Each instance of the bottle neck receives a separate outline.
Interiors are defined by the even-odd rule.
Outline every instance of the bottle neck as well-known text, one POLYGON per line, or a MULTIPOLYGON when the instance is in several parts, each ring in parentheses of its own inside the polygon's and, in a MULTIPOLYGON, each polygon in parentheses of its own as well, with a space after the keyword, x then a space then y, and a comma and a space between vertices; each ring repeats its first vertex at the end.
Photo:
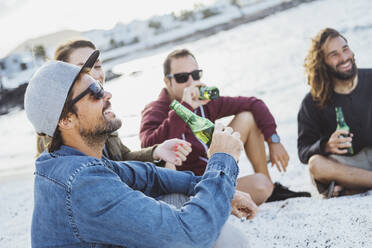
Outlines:
POLYGON ((190 119, 195 115, 192 111, 188 109, 176 100, 173 100, 170 106, 170 108, 174 110, 177 114, 180 117, 188 124, 190 123, 190 119))
POLYGON ((349 128, 345 121, 343 116, 342 113, 340 115, 338 112, 337 117, 337 129, 346 129, 348 130, 349 128))

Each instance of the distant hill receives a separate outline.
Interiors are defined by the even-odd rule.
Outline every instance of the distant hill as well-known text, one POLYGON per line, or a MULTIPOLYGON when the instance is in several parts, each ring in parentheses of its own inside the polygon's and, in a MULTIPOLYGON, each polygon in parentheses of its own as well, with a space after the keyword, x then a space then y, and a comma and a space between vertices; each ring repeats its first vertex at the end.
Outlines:
POLYGON ((63 30, 58 32, 50 34, 27 40, 21 44, 16 47, 16 48, 9 52, 9 54, 23 52, 27 51, 31 48, 35 46, 42 45, 46 48, 53 48, 53 49, 61 43, 69 40, 79 38, 83 38, 82 33, 77 31, 71 30, 63 30))

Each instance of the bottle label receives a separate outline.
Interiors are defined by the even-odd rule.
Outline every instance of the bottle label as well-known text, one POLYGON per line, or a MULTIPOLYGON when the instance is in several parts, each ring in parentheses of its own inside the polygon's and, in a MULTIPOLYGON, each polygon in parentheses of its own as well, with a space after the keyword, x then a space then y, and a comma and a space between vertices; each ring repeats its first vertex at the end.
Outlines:
POLYGON ((209 147, 210 144, 212 140, 213 130, 214 132, 214 127, 209 127, 209 128, 196 132, 194 132, 195 136, 209 147))

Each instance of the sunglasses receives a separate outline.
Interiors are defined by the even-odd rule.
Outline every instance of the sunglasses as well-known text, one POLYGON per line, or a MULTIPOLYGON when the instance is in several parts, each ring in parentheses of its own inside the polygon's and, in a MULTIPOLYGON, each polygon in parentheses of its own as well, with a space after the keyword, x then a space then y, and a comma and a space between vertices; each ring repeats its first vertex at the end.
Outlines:
POLYGON ((71 100, 71 105, 73 105, 86 95, 89 93, 97 100, 101 99, 104 95, 104 91, 103 87, 99 81, 96 81, 93 83, 85 90, 75 98, 71 100))
POLYGON ((174 74, 167 74, 166 77, 170 79, 173 78, 175 78, 175 81, 178 83, 186 83, 188 80, 190 75, 191 75, 193 80, 200 80, 200 79, 202 76, 202 70, 195 70, 191 72, 186 72, 174 74))

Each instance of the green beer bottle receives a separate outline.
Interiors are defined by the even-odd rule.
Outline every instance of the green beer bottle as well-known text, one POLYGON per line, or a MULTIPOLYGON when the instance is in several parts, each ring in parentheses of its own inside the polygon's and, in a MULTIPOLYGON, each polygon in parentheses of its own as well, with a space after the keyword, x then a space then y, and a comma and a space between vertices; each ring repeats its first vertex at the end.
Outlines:
POLYGON ((199 89, 200 94, 199 99, 202 100, 213 100, 218 98, 219 96, 219 89, 217 87, 213 86, 208 87, 206 86, 201 86, 199 89))
POLYGON ((199 116, 194 113, 187 108, 185 107, 176 100, 173 100, 171 104, 170 103, 170 108, 174 110, 178 116, 182 118, 185 122, 191 129, 195 136, 209 147, 211 143, 212 139, 212 135, 214 130, 214 124, 209 120, 205 118, 199 116))
MULTIPOLYGON (((336 114, 337 128, 335 129, 340 130, 345 130, 349 132, 350 132, 350 129, 346 122, 345 123, 343 112, 341 107, 335 107, 336 114)), ((351 147, 347 148, 348 154, 353 155, 354 153, 352 145, 351 147)), ((347 135, 342 134, 341 136, 344 137, 349 137, 349 134, 347 135)))

